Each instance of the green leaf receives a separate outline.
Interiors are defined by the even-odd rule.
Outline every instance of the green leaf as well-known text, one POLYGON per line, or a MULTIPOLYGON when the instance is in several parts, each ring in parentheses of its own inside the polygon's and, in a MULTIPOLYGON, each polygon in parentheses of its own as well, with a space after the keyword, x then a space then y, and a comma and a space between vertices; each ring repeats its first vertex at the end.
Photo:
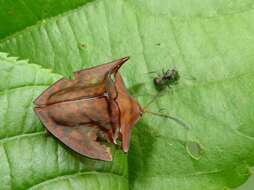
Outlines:
POLYGON ((23 0, 19 1, 0 1, 0 21, 1 19, 0 26, 1 30, 0 31, 0 39, 9 35, 24 28, 32 25, 39 21, 40 21, 46 18, 51 17, 64 12, 78 7, 92 0, 74 0, 70 1, 66 0, 58 1, 60 0, 39 0, 35 1, 31 0, 23 0))
MULTIPOLYGON (((45 140, 38 141, 37 148, 22 148, 21 142, 11 141, 10 145, 4 146, 8 156, 0 156, 5 162, 17 169, 9 170, 7 164, 0 167, 4 167, 0 175, 9 176, 14 186, 24 189, 38 183, 54 189, 65 189, 82 188, 95 183, 93 170, 117 174, 119 180, 105 179, 107 174, 99 174, 100 181, 96 187, 101 188, 115 182, 119 189, 157 189, 193 189, 222 190, 236 187, 244 183, 250 174, 249 168, 254 165, 254 130, 253 126, 254 104, 253 98, 254 92, 254 53, 254 37, 253 33, 254 5, 252 0, 233 1, 217 0, 197 0, 193 1, 183 0, 98 0, 71 11, 46 20, 10 36, 0 41, 0 50, 23 59, 28 59, 35 64, 26 63, 26 67, 36 64, 51 69, 56 73, 69 77, 73 71, 104 63, 127 55, 131 56, 131 60, 121 69, 126 85, 142 105, 146 104, 156 92, 151 76, 147 73, 151 71, 161 72, 162 68, 167 69, 175 66, 179 72, 181 78, 178 84, 172 87, 149 108, 152 111, 158 111, 163 108, 171 115, 184 121, 190 127, 186 129, 182 128, 173 121, 146 114, 134 129, 127 165, 126 158, 120 151, 114 156, 115 160, 111 164, 85 159, 84 169, 87 161, 90 167, 86 170, 93 173, 80 174, 77 166, 81 159, 51 138, 50 143, 45 140), (39 170, 30 170, 28 164, 35 163, 51 150, 52 159, 46 158, 43 162, 49 165, 46 170, 42 164, 39 170), (65 173, 54 168, 58 167, 49 167, 55 159, 60 159, 72 167, 63 169, 65 173), (35 155, 30 150, 38 150, 38 157, 32 158, 28 155, 35 155), (21 178, 17 177, 24 170, 29 172, 21 178), (57 146, 64 154, 55 154, 57 146), (128 180, 125 179, 128 166, 128 180), (21 167, 20 163, 29 163, 25 165, 21 167), (50 182, 41 182, 52 178, 50 182), (75 174, 69 177, 70 172, 75 174), (32 173, 35 177, 31 178, 32 173)), ((18 135, 24 133, 21 129, 30 129, 40 133, 42 129, 34 115, 27 115, 38 125, 18 124, 12 115, 18 118, 28 109, 25 105, 21 106, 14 102, 15 106, 2 116, 2 110, 0 115, 1 119, 7 117, 10 123, 4 124, 10 129, 2 133, 4 139, 11 134, 18 135), (16 109, 23 108, 17 113, 16 109), (15 120, 16 126, 11 125, 15 120)), ((30 92, 28 96, 23 96, 24 100, 18 104, 32 103, 30 92)), ((1 82, 6 86, 4 75, 0 75, 1 82)), ((53 74, 42 74, 46 79, 53 74)), ((10 107, 6 104, 12 102, 6 100, 5 107, 10 107)))
POLYGON ((81 189, 85 186, 89 189, 99 189, 102 185, 104 189, 128 189, 127 170, 127 160, 125 155, 120 151, 114 151, 114 162, 104 162, 92 160, 81 156, 69 150, 46 132, 33 112, 33 100, 44 90, 51 84, 61 77, 60 75, 54 74, 38 65, 30 64, 26 61, 21 61, 7 56, 6 54, 0 53, 0 103, 1 107, 0 116, 0 185, 0 189, 63 189, 67 187, 75 189, 81 189))
POLYGON ((246 183, 245 183, 239 187, 238 187, 233 190, 252 190, 254 185, 254 177, 253 173, 254 171, 254 167, 252 167, 250 171, 252 174, 250 178, 249 176, 249 178, 246 183))

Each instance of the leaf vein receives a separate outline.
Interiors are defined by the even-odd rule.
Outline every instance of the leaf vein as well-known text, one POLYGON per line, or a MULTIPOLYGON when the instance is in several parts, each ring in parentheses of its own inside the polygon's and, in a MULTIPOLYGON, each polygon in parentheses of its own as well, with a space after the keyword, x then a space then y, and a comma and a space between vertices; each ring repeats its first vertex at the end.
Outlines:
POLYGON ((8 88, 10 89, 0 90, 0 96, 6 95, 7 93, 15 91, 21 89, 29 88, 34 87, 32 88, 41 87, 47 87, 51 84, 30 84, 26 85, 22 85, 14 87, 8 88))
POLYGON ((7 161, 9 169, 10 182, 10 186, 12 190, 13 188, 12 189, 13 185, 12 178, 13 180, 12 169, 10 159, 8 155, 8 153, 5 146, 3 144, 3 149, 6 156, 7 161))
POLYGON ((46 131, 38 131, 40 132, 36 132, 23 134, 16 135, 2 138, 0 140, 0 144, 10 141, 15 140, 22 138, 40 135, 42 135, 46 134, 46 131))
POLYGON ((123 179, 127 180, 126 177, 123 176, 116 173, 102 172, 88 171, 84 171, 86 172, 78 172, 78 173, 76 172, 71 174, 56 176, 57 177, 47 179, 37 184, 34 184, 33 186, 26 188, 29 190, 31 190, 37 187, 52 183, 63 179, 63 180, 65 179, 70 180, 70 178, 72 178, 84 175, 107 175, 111 176, 110 175, 123 178, 123 179))

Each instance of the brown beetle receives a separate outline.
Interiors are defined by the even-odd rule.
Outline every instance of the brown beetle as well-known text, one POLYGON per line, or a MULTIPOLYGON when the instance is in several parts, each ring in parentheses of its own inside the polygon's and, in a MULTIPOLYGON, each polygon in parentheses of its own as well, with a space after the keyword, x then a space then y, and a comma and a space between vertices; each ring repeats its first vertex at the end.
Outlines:
POLYGON ((34 110, 42 122, 51 133, 69 147, 79 153, 95 159, 108 160, 113 160, 109 148, 96 141, 98 137, 105 138, 110 142, 115 144, 120 135, 122 142, 122 149, 127 152, 131 133, 131 129, 141 116, 143 111, 138 102, 128 95, 118 70, 124 62, 128 60, 128 57, 105 64, 76 72, 74 80, 62 79, 58 81, 42 93, 34 102, 36 106, 34 110), (112 77, 115 78, 113 82, 112 77))
MULTIPOLYGON (((117 144, 117 139, 122 141, 121 148, 127 153, 131 134, 131 129, 140 118, 144 112, 138 102, 128 95, 121 76, 118 72, 119 68, 129 59, 126 57, 121 59, 105 64, 75 72, 75 79, 71 80, 65 79, 61 79, 46 90, 34 101, 35 106, 34 111, 50 133, 51 133, 66 145, 75 151, 91 158, 110 161, 113 159, 109 148, 99 142, 99 138, 104 139, 113 144, 117 144)), ((178 123, 177 119, 170 116, 166 116, 161 114, 153 113, 153 114, 176 120, 178 123)))

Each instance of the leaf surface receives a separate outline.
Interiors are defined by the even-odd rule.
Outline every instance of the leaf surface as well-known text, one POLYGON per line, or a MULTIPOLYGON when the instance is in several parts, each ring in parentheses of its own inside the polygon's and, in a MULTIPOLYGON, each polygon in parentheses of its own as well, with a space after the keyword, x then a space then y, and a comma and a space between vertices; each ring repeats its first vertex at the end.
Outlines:
MULTIPOLYGON (((196 189, 220 190, 233 188, 243 184, 250 174, 249 168, 254 165, 254 130, 253 126, 254 104, 253 98, 254 80, 253 74, 254 70, 254 48, 253 1, 197 0, 191 2, 187 0, 150 0, 146 1, 142 0, 97 0, 72 11, 62 14, 7 37, 0 42, 0 50, 23 59, 28 59, 44 68, 52 69, 54 73, 70 76, 73 71, 104 63, 128 55, 132 58, 121 70, 126 85, 143 106, 147 103, 156 92, 151 77, 148 72, 154 71, 158 72, 175 66, 179 72, 181 77, 179 84, 168 90, 166 94, 157 100, 149 109, 153 111, 158 111, 163 108, 170 114, 182 120, 188 125, 189 129, 182 128, 172 121, 145 114, 142 120, 136 125, 132 138, 132 142, 128 156, 128 166, 124 156, 120 153, 115 156, 117 160, 111 164, 117 164, 118 174, 124 176, 128 168, 128 181, 118 188, 143 189, 196 189)), ((79 174, 72 184, 81 184, 84 176, 79 174)), ((10 133, 14 132, 10 124, 10 133)), ((41 144, 40 149, 45 150, 41 144)), ((101 162, 93 162, 100 165, 101 162)), ((57 184, 52 183, 56 188, 57 184)))

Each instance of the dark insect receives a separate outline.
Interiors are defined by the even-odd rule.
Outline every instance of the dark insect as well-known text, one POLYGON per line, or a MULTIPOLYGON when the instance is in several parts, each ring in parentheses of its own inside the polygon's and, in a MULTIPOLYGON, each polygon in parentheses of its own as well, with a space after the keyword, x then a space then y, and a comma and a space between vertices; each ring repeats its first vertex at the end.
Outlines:
POLYGON ((65 79, 61 79, 46 90, 34 101, 35 105, 34 111, 50 133, 51 133, 66 145, 75 151, 90 158, 111 161, 112 159, 110 148, 100 143, 100 139, 105 139, 108 143, 117 144, 117 140, 121 140, 121 146, 124 152, 128 152, 130 138, 131 134, 131 130, 135 124, 145 112, 172 119, 182 125, 182 122, 173 117, 157 113, 147 111, 146 108, 142 109, 138 102, 128 95, 121 76, 118 72, 119 68, 129 59, 127 57, 105 64, 75 72, 75 79, 71 80, 65 79))
POLYGON ((170 87, 172 85, 176 84, 180 78, 179 72, 174 68, 172 69, 170 69, 166 71, 167 72, 162 71, 162 75, 158 74, 153 80, 155 87, 156 85, 157 90, 162 90, 166 87, 170 87))

